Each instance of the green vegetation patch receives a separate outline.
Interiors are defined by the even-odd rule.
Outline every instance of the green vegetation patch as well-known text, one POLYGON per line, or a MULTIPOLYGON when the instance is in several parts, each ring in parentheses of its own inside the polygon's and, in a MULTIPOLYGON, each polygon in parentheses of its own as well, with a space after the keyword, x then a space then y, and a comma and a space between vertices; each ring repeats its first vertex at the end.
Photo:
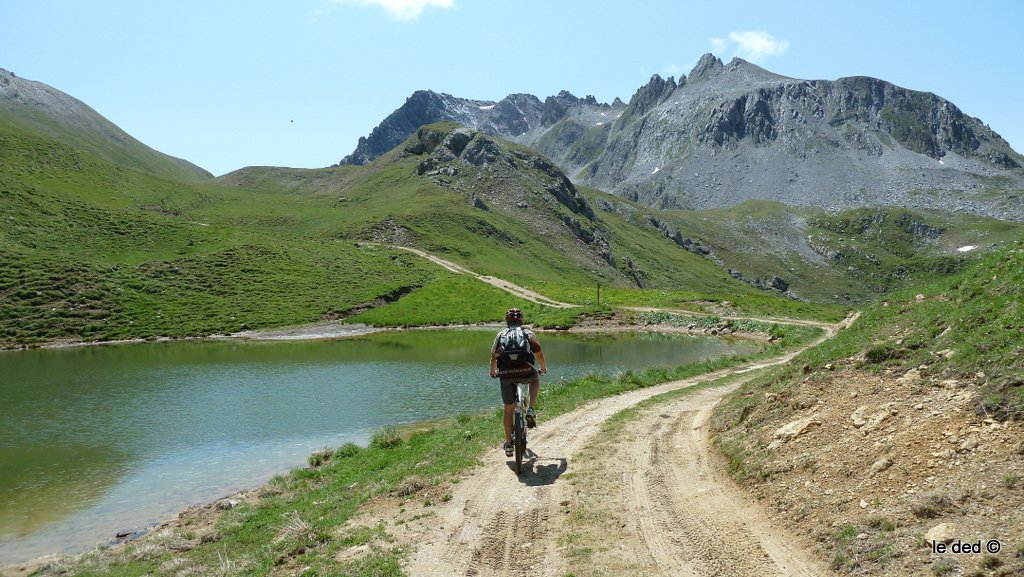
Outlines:
POLYGON ((64 340, 114 340, 135 338, 200 336, 240 330, 296 324, 331 318, 424 283, 429 277, 423 264, 412 258, 386 251, 366 252, 349 245, 303 246, 241 245, 209 254, 133 265, 100 265, 61 255, 0 249, 0 345, 12 347, 64 340))
POLYGON ((505 310, 515 307, 523 309, 528 323, 545 328, 574 326, 579 316, 593 312, 594 308, 558 308, 539 305, 514 296, 468 275, 438 272, 437 276, 410 294, 390 304, 371 309, 346 319, 351 322, 391 327, 492 323, 503 322, 505 310))
POLYGON ((851 572, 863 567, 873 565, 884 568, 890 561, 906 554, 896 543, 895 534, 896 525, 892 520, 882 517, 875 517, 868 520, 865 527, 848 524, 837 529, 832 536, 833 555, 831 567, 836 570, 851 572))

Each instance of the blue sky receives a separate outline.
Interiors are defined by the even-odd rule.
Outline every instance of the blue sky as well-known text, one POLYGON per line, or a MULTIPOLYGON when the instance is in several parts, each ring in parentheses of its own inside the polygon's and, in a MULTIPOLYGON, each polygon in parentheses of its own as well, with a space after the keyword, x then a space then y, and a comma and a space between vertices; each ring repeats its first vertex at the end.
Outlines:
POLYGON ((618 96, 625 101, 654 74, 677 77, 688 72, 703 53, 712 52, 726 61, 737 55, 778 73, 799 78, 828 80, 862 74, 946 97, 968 114, 980 118, 1024 153, 1024 118, 1019 100, 1024 92, 1024 65, 1020 52, 1024 4, 1013 0, 965 2, 931 1, 778 2, 603 1, 515 0, 202 0, 0 0, 0 66, 28 79, 38 80, 79 98, 137 138, 160 151, 189 160, 218 175, 249 165, 323 167, 337 162, 416 89, 429 89, 467 98, 496 100, 519 91, 543 98, 563 90, 609 102, 618 96))

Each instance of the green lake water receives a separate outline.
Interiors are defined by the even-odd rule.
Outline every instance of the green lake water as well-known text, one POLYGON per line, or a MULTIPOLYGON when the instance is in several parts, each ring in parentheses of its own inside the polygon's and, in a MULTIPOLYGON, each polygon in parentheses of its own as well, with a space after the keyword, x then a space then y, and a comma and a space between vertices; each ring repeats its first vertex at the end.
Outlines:
MULTIPOLYGON (((351 442, 365 444, 379 428, 500 407, 497 383, 486 376, 493 331, 446 330, 383 333, 356 338, 299 342, 201 341, 121 345, 0 353, 0 563, 19 562, 48 553, 84 551, 122 531, 146 527, 192 504, 207 502, 262 483, 274 475, 304 464, 310 452, 351 442)), ((686 336, 632 333, 619 335, 539 334, 551 370, 543 382, 574 378, 589 372, 675 366, 712 357, 755 350, 752 344, 686 336)))

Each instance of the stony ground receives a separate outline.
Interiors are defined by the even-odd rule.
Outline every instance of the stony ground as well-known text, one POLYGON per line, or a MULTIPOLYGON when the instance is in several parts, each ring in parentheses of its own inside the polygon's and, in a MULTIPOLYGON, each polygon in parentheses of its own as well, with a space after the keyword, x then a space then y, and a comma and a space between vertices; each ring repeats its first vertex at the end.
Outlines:
POLYGON ((748 482, 747 486, 769 513, 770 519, 817 543, 817 554, 835 569, 857 575, 1024 575, 1024 427, 1018 422, 998 422, 977 411, 977 379, 961 380, 930 373, 929 366, 875 374, 855 367, 852 359, 849 366, 834 366, 831 374, 809 376, 792 398, 771 397, 748 418, 753 421, 766 417, 756 431, 748 431, 752 462, 759 462, 762 477, 748 482), (970 544, 975 550, 959 554, 952 551, 955 544, 970 544))

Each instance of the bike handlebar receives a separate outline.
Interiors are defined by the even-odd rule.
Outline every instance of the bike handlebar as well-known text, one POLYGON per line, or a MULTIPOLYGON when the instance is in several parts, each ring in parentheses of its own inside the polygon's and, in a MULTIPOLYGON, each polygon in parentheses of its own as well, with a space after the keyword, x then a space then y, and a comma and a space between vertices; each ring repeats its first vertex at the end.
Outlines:
MULTIPOLYGON (((492 378, 497 378, 503 376, 507 376, 511 373, 519 373, 523 369, 508 369, 504 370, 499 370, 489 376, 492 378)), ((538 368, 534 369, 541 375, 548 373, 547 368, 538 368)), ((523 375, 517 374, 513 376, 523 376, 525 377, 529 375, 523 375)))

